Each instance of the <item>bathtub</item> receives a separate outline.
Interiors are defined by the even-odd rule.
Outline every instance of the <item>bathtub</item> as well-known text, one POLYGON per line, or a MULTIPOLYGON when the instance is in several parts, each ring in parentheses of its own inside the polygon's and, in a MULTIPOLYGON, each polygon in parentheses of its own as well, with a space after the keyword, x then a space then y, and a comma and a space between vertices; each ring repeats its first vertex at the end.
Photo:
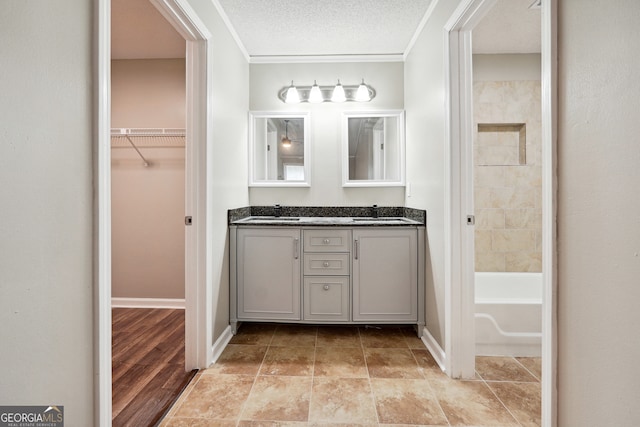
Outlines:
POLYGON ((527 357, 541 357, 542 301, 542 273, 478 272, 475 276, 475 307, 476 355, 527 357))

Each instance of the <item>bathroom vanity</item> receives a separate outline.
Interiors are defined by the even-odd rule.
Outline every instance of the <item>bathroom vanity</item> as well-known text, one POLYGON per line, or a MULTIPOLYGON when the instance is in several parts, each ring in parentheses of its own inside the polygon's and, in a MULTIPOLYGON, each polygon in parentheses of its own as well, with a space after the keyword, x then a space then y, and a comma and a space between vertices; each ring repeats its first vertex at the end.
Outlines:
POLYGON ((230 321, 234 335, 239 322, 251 321, 326 324, 414 324, 419 336, 424 326, 424 274, 425 212, 400 208, 327 208, 255 207, 244 209, 241 214, 230 212, 230 321))

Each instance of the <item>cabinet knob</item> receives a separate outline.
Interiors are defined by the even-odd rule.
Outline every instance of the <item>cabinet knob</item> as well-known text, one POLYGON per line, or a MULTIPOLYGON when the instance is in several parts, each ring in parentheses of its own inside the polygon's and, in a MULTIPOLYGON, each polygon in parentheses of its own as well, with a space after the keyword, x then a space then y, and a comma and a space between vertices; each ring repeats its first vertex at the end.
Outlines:
POLYGON ((330 243, 330 239, 326 238, 324 240, 323 238, 323 242, 324 244, 328 244, 330 243))
POLYGON ((323 285, 323 289, 326 291, 327 291, 331 288, 330 287, 328 284, 324 284, 326 285, 323 285))
POLYGON ((323 264, 324 267, 329 267, 330 263, 328 261, 324 261, 323 264))

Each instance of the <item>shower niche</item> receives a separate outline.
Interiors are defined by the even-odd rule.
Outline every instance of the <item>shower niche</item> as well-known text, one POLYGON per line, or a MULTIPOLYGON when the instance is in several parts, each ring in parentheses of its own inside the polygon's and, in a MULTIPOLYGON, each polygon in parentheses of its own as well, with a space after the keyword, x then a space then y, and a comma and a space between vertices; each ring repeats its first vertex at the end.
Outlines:
POLYGON ((474 156, 476 160, 476 165, 483 166, 511 166, 526 165, 526 123, 520 123, 513 124, 509 123, 478 123, 478 132, 476 144, 474 146, 474 156))

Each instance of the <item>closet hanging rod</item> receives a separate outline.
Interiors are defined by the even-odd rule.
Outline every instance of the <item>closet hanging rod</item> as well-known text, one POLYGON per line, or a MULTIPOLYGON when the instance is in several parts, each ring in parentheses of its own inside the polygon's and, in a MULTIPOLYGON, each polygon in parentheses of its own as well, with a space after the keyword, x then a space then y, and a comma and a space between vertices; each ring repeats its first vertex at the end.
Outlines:
POLYGON ((185 136, 187 131, 183 128, 111 128, 111 136, 124 136, 126 135, 135 136, 185 136))
POLYGON ((149 166, 149 163, 146 158, 145 158, 137 147, 130 138, 128 134, 127 136, 126 134, 124 135, 127 140, 135 150, 144 162, 144 166, 147 167, 149 166))

